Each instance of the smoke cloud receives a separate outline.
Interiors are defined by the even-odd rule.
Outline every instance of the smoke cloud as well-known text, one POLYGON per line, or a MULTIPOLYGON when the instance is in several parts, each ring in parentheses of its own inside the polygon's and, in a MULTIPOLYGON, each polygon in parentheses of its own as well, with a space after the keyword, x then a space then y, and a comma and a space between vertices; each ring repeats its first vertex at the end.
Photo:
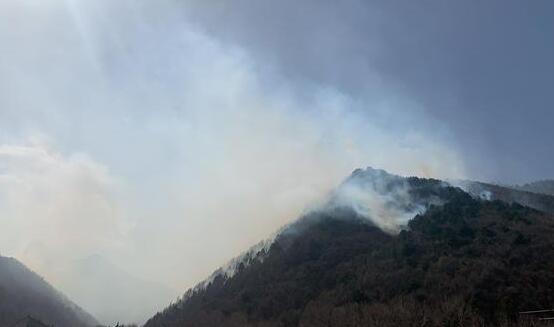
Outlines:
POLYGON ((383 230, 390 233, 396 233, 407 226, 407 223, 418 214, 424 213, 427 207, 428 203, 424 203, 420 200, 412 198, 410 191, 410 186, 406 180, 394 175, 390 175, 382 170, 376 170, 368 168, 364 171, 360 169, 356 171, 334 191, 327 207, 331 208, 336 208, 345 207, 353 209, 356 214, 370 221, 383 230))
POLYGON ((117 184, 105 167, 95 162, 83 154, 76 154, 66 157, 51 152, 37 143, 25 146, 14 146, 4 145, 0 146, 0 161, 1 165, 0 184, 2 195, 0 204, 1 212, 2 235, 1 244, 2 249, 14 249, 27 261, 41 261, 40 265, 48 265, 53 255, 68 254, 67 246, 71 244, 71 253, 82 253, 99 250, 99 247, 117 247, 118 240, 128 228, 124 214, 116 201, 117 184))
MULTIPOLYGON (((118 1, 38 1, 24 0, 0 3, 0 159, 0 252, 20 258, 78 303, 81 299, 74 282, 59 270, 92 255, 99 255, 142 280, 153 281, 172 289, 176 295, 208 276, 214 269, 300 215, 311 204, 321 199, 355 168, 371 165, 401 174, 456 178, 465 177, 464 163, 438 122, 424 115, 419 105, 395 90, 358 97, 343 92, 329 84, 309 81, 291 83, 286 74, 272 68, 275 63, 258 61, 246 48, 218 39, 190 20, 174 2, 118 1)), ((345 196, 366 203, 357 209, 370 212, 388 229, 383 206, 373 201, 373 194, 349 190, 345 196)), ((130 309, 121 304, 120 321, 139 321, 152 313, 145 307, 142 315, 129 316, 130 309)), ((108 324, 105 312, 90 312, 108 324)), ((160 299, 160 307, 173 299, 160 299)))

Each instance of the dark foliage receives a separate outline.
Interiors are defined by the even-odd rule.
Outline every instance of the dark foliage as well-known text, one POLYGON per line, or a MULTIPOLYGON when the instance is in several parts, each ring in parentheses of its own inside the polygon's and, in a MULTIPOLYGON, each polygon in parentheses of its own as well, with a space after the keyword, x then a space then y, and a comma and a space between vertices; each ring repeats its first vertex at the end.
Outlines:
POLYGON ((31 321, 38 326, 39 317, 42 323, 59 327, 78 327, 93 326, 97 324, 95 319, 70 301, 57 291, 39 276, 27 268, 15 259, 0 256, 0 326, 12 326, 15 322, 20 321, 28 316, 32 316, 31 321))
POLYGON ((416 216, 402 232, 393 236, 385 233, 346 208, 313 213, 303 218, 279 236, 269 250, 247 263, 231 278, 218 277, 204 289, 191 292, 182 300, 156 315, 147 323, 146 327, 200 326, 534 326, 535 322, 521 320, 517 312, 532 309, 551 308, 554 302, 554 220, 551 215, 517 204, 477 200, 459 189, 445 186, 440 181, 409 178, 413 199, 435 196, 445 201, 443 205, 430 205, 425 214, 416 216))

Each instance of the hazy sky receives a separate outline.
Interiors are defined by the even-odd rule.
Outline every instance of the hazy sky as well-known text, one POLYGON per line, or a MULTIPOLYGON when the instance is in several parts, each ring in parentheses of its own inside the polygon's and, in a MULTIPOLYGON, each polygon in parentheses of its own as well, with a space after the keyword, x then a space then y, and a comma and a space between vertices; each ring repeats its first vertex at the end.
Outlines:
MULTIPOLYGON (((241 44, 263 61, 273 62, 290 78, 326 83, 357 98, 373 91, 377 83, 402 94, 422 107, 428 115, 436 119, 454 135, 472 175, 479 178, 510 182, 522 182, 533 179, 554 177, 552 166, 554 148, 549 140, 554 139, 554 23, 554 3, 548 0, 528 1, 511 0, 493 1, 389 1, 345 0, 338 5, 335 1, 254 1, 196 1, 190 16, 207 31, 228 42, 241 44)), ((395 114, 403 114, 401 108, 395 114)))
POLYGON ((56 280, 56 266, 98 253, 142 278, 157 281, 181 292, 209 274, 213 269, 291 220, 357 168, 371 165, 402 174, 518 182, 554 176, 552 168, 554 105, 554 5, 549 1, 341 1, 218 1, 0 0, 0 253, 16 256, 64 289, 64 280, 56 280))

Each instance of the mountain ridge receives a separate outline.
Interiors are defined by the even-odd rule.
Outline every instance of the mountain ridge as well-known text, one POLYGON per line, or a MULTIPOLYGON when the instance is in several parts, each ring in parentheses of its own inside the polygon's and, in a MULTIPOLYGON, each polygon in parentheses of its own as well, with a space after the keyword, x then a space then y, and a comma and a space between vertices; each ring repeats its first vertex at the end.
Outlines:
POLYGON ((57 327, 88 327, 98 325, 96 319, 70 300, 41 277, 14 258, 0 256, 0 326, 8 326, 18 320, 29 315, 39 319, 45 323, 54 325, 57 327))
POLYGON ((479 197, 439 180, 397 176, 369 168, 356 171, 340 185, 322 210, 314 210, 282 230, 268 247, 245 263, 237 265, 237 270, 232 276, 216 275, 202 287, 187 292, 187 296, 150 319, 144 327, 201 326, 408 326, 419 325, 510 326, 522 323, 517 315, 518 310, 548 307, 554 302, 554 284, 548 281, 554 279, 554 242, 550 236, 554 229, 554 219, 551 214, 521 205, 515 201, 507 202, 479 197), (344 201, 341 189, 353 185, 377 199, 378 210, 368 206, 362 193, 354 202, 344 201), (394 225, 400 228, 383 228, 374 216, 382 212, 397 220, 394 225), (403 220, 403 213, 416 213, 408 222, 403 220), (540 288, 527 281, 534 279, 545 284, 540 288))
POLYGON ((517 185, 513 187, 516 189, 536 193, 540 193, 554 196, 554 180, 550 179, 544 179, 546 180, 541 180, 528 183, 521 185, 517 185))
POLYGON ((508 203, 516 203, 549 213, 554 214, 554 195, 538 192, 534 192, 518 186, 514 187, 488 183, 472 181, 458 181, 453 184, 460 187, 473 196, 479 198, 486 200, 499 200, 508 203))

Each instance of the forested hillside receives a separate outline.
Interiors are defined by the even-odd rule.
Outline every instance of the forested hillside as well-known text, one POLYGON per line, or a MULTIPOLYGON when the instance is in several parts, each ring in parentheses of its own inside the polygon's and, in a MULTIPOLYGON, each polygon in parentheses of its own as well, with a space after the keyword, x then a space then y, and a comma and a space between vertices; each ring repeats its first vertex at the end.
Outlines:
POLYGON ((514 203, 482 200, 439 181, 414 178, 402 179, 370 170, 354 173, 354 177, 376 182, 382 191, 394 189, 399 183, 409 185, 408 196, 413 203, 426 204, 425 213, 418 215, 397 233, 385 232, 357 211, 347 207, 328 207, 308 214, 284 230, 269 248, 244 261, 233 275, 218 275, 207 285, 188 292, 183 299, 155 316, 147 323, 146 327, 199 326, 499 326, 523 325, 517 312, 533 309, 551 308, 554 303, 554 222, 552 215, 514 203))

